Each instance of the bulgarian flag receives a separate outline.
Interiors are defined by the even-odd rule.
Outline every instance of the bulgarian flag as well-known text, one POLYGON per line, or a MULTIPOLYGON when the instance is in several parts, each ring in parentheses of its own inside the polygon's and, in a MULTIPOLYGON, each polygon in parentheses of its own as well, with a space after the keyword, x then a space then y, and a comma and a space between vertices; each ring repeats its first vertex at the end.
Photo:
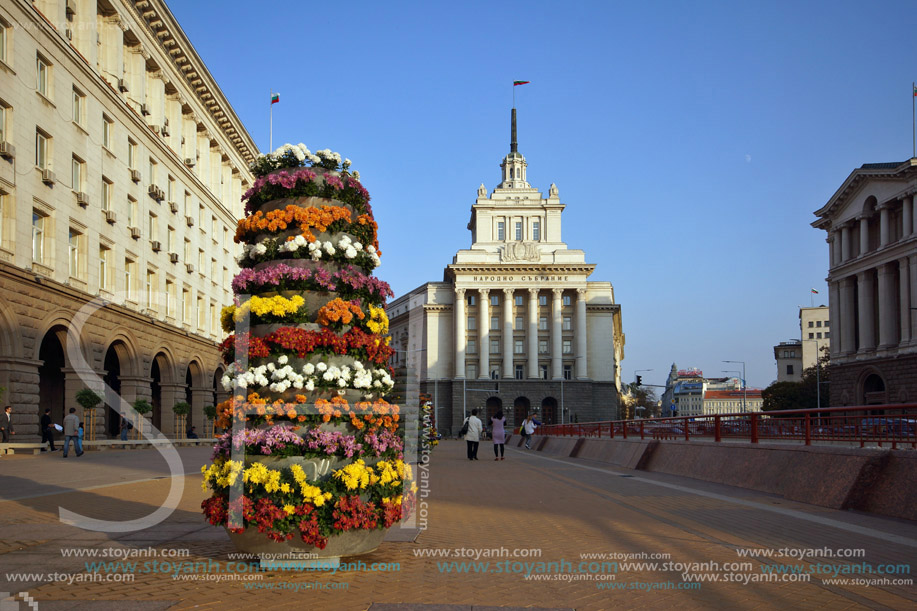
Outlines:
POLYGON ((271 95, 271 105, 272 105, 279 102, 279 93, 276 93, 271 95))
MULTIPOLYGON (((524 81, 514 80, 513 82, 513 86, 528 84, 531 82, 529 81, 524 81)), ((917 89, 914 90, 917 91, 917 89)), ((917 93, 914 94, 917 95, 917 93)))
POLYGON ((811 291, 812 294, 817 294, 819 293, 816 289, 812 288, 811 291))

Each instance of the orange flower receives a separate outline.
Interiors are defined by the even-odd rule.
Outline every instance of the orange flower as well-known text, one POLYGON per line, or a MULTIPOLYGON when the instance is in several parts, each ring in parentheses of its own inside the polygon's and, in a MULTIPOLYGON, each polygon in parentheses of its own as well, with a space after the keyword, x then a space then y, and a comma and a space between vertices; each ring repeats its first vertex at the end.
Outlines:
POLYGON ((314 228, 321 232, 326 231, 330 225, 339 220, 343 220, 349 223, 352 217, 350 210, 340 206, 302 207, 293 205, 289 205, 282 209, 275 210, 265 213, 258 211, 238 222, 235 238, 236 243, 243 242, 246 238, 265 232, 275 233, 280 231, 284 231, 291 225, 297 225, 306 241, 312 242, 316 239, 309 228, 314 228))
POLYGON ((365 315, 359 306, 351 302, 337 298, 329 302, 319 309, 317 316, 317 323, 323 326, 329 326, 334 323, 349 324, 352 322, 355 316, 361 320, 365 318, 365 315))

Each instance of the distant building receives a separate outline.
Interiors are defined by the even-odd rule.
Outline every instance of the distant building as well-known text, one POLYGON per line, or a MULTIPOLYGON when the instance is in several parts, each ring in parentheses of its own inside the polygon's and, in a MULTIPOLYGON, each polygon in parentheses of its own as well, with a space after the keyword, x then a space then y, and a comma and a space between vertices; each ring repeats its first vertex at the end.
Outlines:
POLYGON ((666 382, 666 386, 662 400, 662 417, 672 416, 672 405, 676 406, 678 416, 698 416, 714 414, 739 413, 746 411, 760 411, 762 402, 760 389, 743 389, 741 379, 733 377, 704 378, 702 369, 692 368, 680 370, 673 364, 666 382))
POLYGON ((792 340, 785 342, 781 342, 776 346, 774 346, 774 354, 777 365, 777 382, 798 382, 802 380, 803 360, 803 343, 798 340, 792 340))
MULTIPOLYGON (((11 0, 0 3, 0 386, 6 386, 20 440, 36 439, 39 413, 47 406, 58 423, 86 385, 102 393, 101 375, 108 388, 108 405, 118 408, 117 394, 129 402, 143 398, 153 403, 152 422, 166 433, 173 434, 173 404, 186 400, 192 407, 189 423, 204 431, 204 406, 213 404, 223 392, 216 384, 222 375, 220 308, 231 302, 230 282, 237 269, 233 236, 241 210, 241 196, 254 182, 247 165, 254 160, 258 149, 163 0, 11 0), (77 312, 96 298, 106 304, 86 322, 76 347, 67 331, 77 312)), ((96 435, 118 433, 119 416, 113 409, 96 410, 96 435)))
POLYGON ((607 420, 617 417, 624 343, 620 305, 615 302, 612 283, 588 280, 596 266, 586 262, 584 251, 567 248, 560 235, 563 205, 553 183, 545 196, 527 182, 527 160, 517 151, 515 109, 512 111, 511 150, 501 163, 501 181, 489 196, 483 184, 478 188, 468 227, 471 232, 471 247, 458 251, 441 282, 428 282, 391 302, 387 307, 397 367, 409 365, 420 381, 420 391, 432 395, 444 430, 458 431, 465 413, 475 407, 486 408, 485 418, 503 408, 510 425, 518 426, 528 411, 537 412, 544 423, 607 420))
POLYGON ((825 354, 830 350, 830 326, 829 307, 825 306, 800 308, 799 315, 802 350, 802 368, 807 369, 816 365, 818 353, 825 354))
POLYGON ((917 218, 913 197, 917 189, 917 157, 901 162, 866 164, 854 170, 824 206, 815 212, 818 219, 811 225, 826 231, 829 248, 829 304, 832 335, 830 349, 831 366, 830 401, 831 406, 912 402, 917 401, 917 218))

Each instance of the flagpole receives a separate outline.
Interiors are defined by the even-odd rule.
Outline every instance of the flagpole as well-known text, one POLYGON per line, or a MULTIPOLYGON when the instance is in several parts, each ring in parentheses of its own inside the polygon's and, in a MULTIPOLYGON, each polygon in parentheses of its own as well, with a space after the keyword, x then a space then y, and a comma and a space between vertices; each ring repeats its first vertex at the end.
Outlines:
POLYGON ((912 125, 913 147, 913 157, 917 158, 917 110, 915 110, 915 98, 917 98, 917 83, 912 82, 912 125))
POLYGON ((269 149, 268 153, 273 151, 272 140, 272 120, 273 98, 273 92, 271 88, 270 93, 270 122, 269 149))

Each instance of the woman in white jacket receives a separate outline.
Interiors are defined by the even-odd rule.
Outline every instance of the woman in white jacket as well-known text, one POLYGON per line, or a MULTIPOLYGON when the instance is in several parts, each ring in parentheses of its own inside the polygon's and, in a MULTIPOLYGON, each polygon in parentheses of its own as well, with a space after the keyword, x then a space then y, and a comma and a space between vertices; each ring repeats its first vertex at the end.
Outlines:
POLYGON ((467 432, 464 437, 467 443, 467 455, 469 460, 478 460, 477 453, 482 432, 483 432, 483 425, 481 421, 477 416, 478 410, 473 408, 470 416, 467 418, 468 428, 467 432))

